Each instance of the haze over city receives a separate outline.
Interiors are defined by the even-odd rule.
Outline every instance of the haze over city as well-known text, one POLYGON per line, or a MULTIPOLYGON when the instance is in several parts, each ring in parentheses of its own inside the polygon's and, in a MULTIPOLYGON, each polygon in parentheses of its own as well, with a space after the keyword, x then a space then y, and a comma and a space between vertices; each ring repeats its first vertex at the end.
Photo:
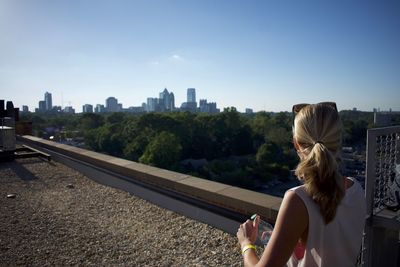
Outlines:
POLYGON ((95 104, 103 102, 108 97, 113 96, 126 106, 139 106, 150 96, 156 96, 165 88, 174 92, 176 104, 186 101, 186 88, 196 88, 198 98, 204 98, 217 102, 220 108, 235 106, 240 112, 249 107, 254 110, 281 111, 290 110, 293 104, 302 102, 337 101, 339 109, 357 109, 370 111, 374 108, 400 111, 400 1, 233 1, 229 0, 213 1, 93 1, 0 0, 0 87, 2 99, 13 101, 15 106, 28 105, 32 112, 46 91, 52 92, 54 105, 69 105, 80 111, 85 103, 95 104))

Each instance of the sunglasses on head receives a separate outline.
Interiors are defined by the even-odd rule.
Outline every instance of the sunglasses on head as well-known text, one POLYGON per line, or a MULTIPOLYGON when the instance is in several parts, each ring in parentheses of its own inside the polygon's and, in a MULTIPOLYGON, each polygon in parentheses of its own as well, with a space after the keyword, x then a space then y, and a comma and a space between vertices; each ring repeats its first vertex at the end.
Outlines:
MULTIPOLYGON (((305 107, 310 105, 312 104, 302 103, 301 104, 297 104, 292 107, 292 112, 295 116, 296 115, 305 107)), ((335 102, 321 102, 316 104, 319 105, 329 106, 335 109, 335 111, 337 111, 337 107, 335 102)))

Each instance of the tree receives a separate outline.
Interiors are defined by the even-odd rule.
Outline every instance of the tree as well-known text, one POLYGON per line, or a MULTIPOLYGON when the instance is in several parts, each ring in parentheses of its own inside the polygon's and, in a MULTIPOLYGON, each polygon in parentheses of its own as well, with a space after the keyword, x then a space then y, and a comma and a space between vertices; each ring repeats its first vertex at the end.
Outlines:
POLYGON ((268 164, 276 162, 276 161, 279 157, 281 153, 278 146, 275 143, 269 142, 260 146, 256 154, 256 159, 257 163, 262 164, 268 164))
POLYGON ((343 137, 345 146, 346 145, 350 145, 365 144, 366 142, 366 138, 368 126, 368 122, 363 120, 357 120, 355 121, 346 121, 342 124, 344 124, 344 130, 343 137))
POLYGON ((281 147, 271 142, 267 142, 260 146, 256 154, 256 159, 257 165, 255 169, 255 174, 262 180, 267 181, 275 176, 281 179, 285 179, 290 175, 288 166, 285 163, 285 158, 281 147))
POLYGON ((97 129, 95 138, 97 141, 97 146, 99 150, 100 151, 117 157, 122 156, 122 151, 124 146, 124 142, 120 132, 116 131, 113 131, 112 127, 109 126, 111 125, 105 125, 97 129))
POLYGON ((126 145, 123 151, 124 157, 130 160, 138 161, 140 157, 144 154, 146 148, 150 142, 152 138, 152 137, 149 133, 149 131, 144 131, 126 145))
POLYGON ((267 135, 268 131, 272 128, 273 128, 271 120, 271 115, 264 111, 260 112, 258 112, 249 122, 251 127, 252 135, 252 139, 254 150, 257 150, 259 146, 261 146, 264 142, 265 144, 265 138, 267 135))
POLYGON ((147 146, 143 155, 139 159, 140 162, 162 168, 169 169, 173 169, 177 168, 181 155, 182 147, 178 138, 174 134, 164 131, 163 131, 154 138, 147 146))
POLYGON ((84 136, 85 144, 86 148, 96 151, 100 151, 98 139, 100 130, 97 128, 95 129, 91 129, 86 131, 84 131, 84 136))
POLYGON ((265 141, 272 142, 276 144, 280 147, 285 147, 285 148, 293 144, 291 143, 292 137, 292 133, 285 128, 284 127, 276 126, 268 131, 265 137, 265 141))
POLYGON ((211 179, 219 182, 242 187, 250 189, 254 189, 255 184, 253 179, 245 167, 245 165, 235 163, 234 161, 228 160, 222 160, 216 159, 211 162, 210 166, 211 172, 211 179))
POLYGON ((79 121, 80 127, 81 130, 84 131, 89 131, 89 130, 97 128, 103 125, 104 124, 104 120, 103 116, 93 113, 87 113, 83 114, 79 121))
POLYGON ((119 112, 114 112, 112 113, 106 117, 106 122, 110 124, 115 124, 122 123, 126 116, 125 113, 119 112))

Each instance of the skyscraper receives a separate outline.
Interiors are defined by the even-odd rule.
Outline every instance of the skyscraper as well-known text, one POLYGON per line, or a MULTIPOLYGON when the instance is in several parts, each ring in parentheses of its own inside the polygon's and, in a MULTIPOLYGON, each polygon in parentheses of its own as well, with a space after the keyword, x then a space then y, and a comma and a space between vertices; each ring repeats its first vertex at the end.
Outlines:
POLYGON ((110 97, 106 99, 106 111, 109 112, 117 112, 118 110, 118 100, 114 97, 110 97))
POLYGON ((196 95, 195 88, 188 88, 187 91, 187 101, 188 103, 192 102, 196 102, 196 95))
POLYGON ((52 94, 48 92, 46 92, 44 96, 45 105, 45 109, 46 111, 50 111, 51 110, 53 106, 52 105, 52 94))
POLYGON ((197 107, 196 96, 195 88, 188 88, 187 91, 187 102, 182 103, 181 108, 183 110, 192 111, 190 112, 195 112, 197 111, 197 107))
POLYGON ((82 112, 85 113, 93 113, 93 106, 89 104, 85 104, 84 106, 83 104, 82 112))
POLYGON ((158 100, 157 98, 153 98, 149 97, 148 99, 147 97, 147 112, 152 112, 156 111, 157 101, 158 103, 157 99, 158 100))
POLYGON ((206 99, 200 99, 199 107, 199 111, 201 112, 212 113, 218 113, 219 111, 216 106, 216 104, 217 103, 213 102, 208 103, 206 99))
POLYGON ((75 109, 71 106, 66 106, 64 109, 64 113, 68 113, 73 114, 75 113, 75 109))
POLYGON ((199 102, 199 106, 200 112, 209 112, 209 109, 207 104, 207 100, 205 99, 200 99, 199 102))
POLYGON ((169 98, 170 100, 169 106, 169 110, 174 111, 175 109, 175 100, 173 92, 170 92, 169 98))
POLYGON ((165 87, 164 91, 159 94, 159 102, 161 111, 164 111, 169 110, 170 99, 170 95, 167 89, 165 87))
POLYGON ((165 87, 164 91, 159 94, 159 106, 160 111, 172 111, 175 109, 175 105, 174 94, 171 92, 170 94, 166 88, 165 87))
POLYGON ((95 113, 100 113, 105 112, 105 109, 104 105, 100 104, 97 104, 95 108, 95 113))
POLYGON ((40 100, 42 101, 39 101, 39 106, 38 111, 41 112, 45 112, 46 110, 46 102, 44 100, 40 100))

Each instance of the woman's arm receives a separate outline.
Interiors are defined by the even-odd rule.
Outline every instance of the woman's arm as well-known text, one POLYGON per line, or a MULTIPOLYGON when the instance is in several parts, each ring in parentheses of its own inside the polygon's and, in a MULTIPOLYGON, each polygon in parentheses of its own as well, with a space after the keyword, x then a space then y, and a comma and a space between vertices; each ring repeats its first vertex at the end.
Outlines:
MULTIPOLYGON (((261 259, 258 258, 254 250, 250 249, 243 254, 245 266, 284 266, 289 259, 298 241, 304 232, 308 230, 308 215, 307 210, 301 198, 292 191, 287 191, 282 202, 271 238, 262 255, 261 259)), ((254 236, 254 232, 257 228, 253 225, 251 221, 248 221, 241 225, 237 235, 242 249, 245 245, 255 242, 248 237, 254 236)))

